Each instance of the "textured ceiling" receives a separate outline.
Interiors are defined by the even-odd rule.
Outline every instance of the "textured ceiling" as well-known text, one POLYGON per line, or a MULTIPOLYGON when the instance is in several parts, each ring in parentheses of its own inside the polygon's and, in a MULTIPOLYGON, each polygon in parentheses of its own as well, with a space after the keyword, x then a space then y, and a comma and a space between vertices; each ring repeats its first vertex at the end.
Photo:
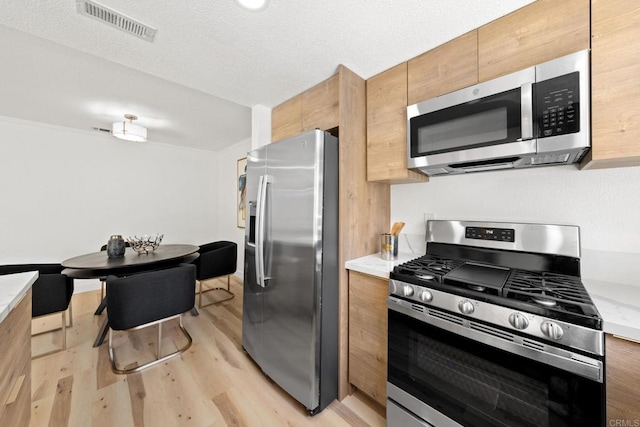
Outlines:
POLYGON ((233 0, 201 0, 161 2, 150 0, 103 0, 99 2, 157 29, 155 40, 150 43, 77 13, 75 0, 1 0, 0 5, 0 49, 3 65, 0 69, 0 115, 87 129, 93 126, 106 126, 126 113, 138 114, 141 123, 148 126, 150 140, 216 150, 250 137, 250 107, 257 104, 272 107, 334 74, 339 64, 343 64, 365 79, 527 4, 533 0, 349 0, 319 0, 315 1, 275 0, 263 12, 251 12, 237 6, 233 0), (15 99, 21 94, 24 102, 15 99))

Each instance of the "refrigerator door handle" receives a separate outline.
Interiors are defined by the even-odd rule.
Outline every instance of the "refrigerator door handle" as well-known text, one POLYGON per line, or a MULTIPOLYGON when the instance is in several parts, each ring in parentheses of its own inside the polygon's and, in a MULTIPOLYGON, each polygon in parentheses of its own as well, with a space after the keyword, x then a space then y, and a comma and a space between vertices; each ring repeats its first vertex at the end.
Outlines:
POLYGON ((256 239, 255 244, 256 250, 255 261, 257 284, 263 288, 267 285, 265 283, 264 264, 264 237, 265 217, 265 213, 267 189, 267 184, 268 180, 266 175, 260 175, 258 182, 258 194, 256 216, 256 239))

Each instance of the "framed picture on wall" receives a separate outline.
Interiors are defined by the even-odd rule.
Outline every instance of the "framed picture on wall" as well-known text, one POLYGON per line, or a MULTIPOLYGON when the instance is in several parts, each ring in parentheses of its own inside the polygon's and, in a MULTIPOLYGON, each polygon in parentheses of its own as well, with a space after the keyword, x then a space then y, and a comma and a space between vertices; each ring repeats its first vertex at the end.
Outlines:
POLYGON ((245 228, 246 210, 246 178, 247 158, 245 157, 237 160, 237 203, 236 207, 237 215, 237 228, 245 228))

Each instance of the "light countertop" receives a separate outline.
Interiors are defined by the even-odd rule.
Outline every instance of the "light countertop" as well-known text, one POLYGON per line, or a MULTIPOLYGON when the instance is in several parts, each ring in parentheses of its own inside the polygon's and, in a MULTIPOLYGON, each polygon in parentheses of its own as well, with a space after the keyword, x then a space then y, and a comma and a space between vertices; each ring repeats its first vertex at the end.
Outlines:
POLYGON ((582 281, 603 319, 603 328, 604 332, 635 340, 640 341, 640 286, 608 282, 604 281, 582 278, 582 281))
POLYGON ((389 261, 381 258, 381 253, 377 253, 348 261, 345 264, 345 268, 354 271, 385 279, 389 279, 389 274, 395 266, 419 257, 422 255, 411 253, 398 253, 398 257, 397 260, 389 261))
POLYGON ((15 306, 17 306, 23 297, 28 291, 38 277, 38 271, 34 271, 32 272, 28 272, 4 275, 0 275, 0 323, 4 320, 15 306))
MULTIPOLYGON (((635 340, 640 341, 640 283, 633 285, 622 283, 615 283, 591 279, 582 277, 582 281, 603 319, 603 328, 604 332, 635 340)), ((419 254, 411 253, 399 253, 398 260, 388 261, 382 259, 378 253, 345 262, 345 268, 384 279, 389 279, 389 274, 395 266, 419 257, 419 254)))

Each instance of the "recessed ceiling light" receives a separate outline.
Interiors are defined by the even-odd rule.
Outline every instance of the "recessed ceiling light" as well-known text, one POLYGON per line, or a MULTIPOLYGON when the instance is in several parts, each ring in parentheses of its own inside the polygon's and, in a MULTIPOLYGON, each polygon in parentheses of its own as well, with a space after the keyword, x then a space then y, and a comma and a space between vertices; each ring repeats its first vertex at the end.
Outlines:
POLYGON ((264 9, 268 6, 269 0, 236 0, 237 3, 242 7, 249 10, 254 11, 259 11, 264 9))

